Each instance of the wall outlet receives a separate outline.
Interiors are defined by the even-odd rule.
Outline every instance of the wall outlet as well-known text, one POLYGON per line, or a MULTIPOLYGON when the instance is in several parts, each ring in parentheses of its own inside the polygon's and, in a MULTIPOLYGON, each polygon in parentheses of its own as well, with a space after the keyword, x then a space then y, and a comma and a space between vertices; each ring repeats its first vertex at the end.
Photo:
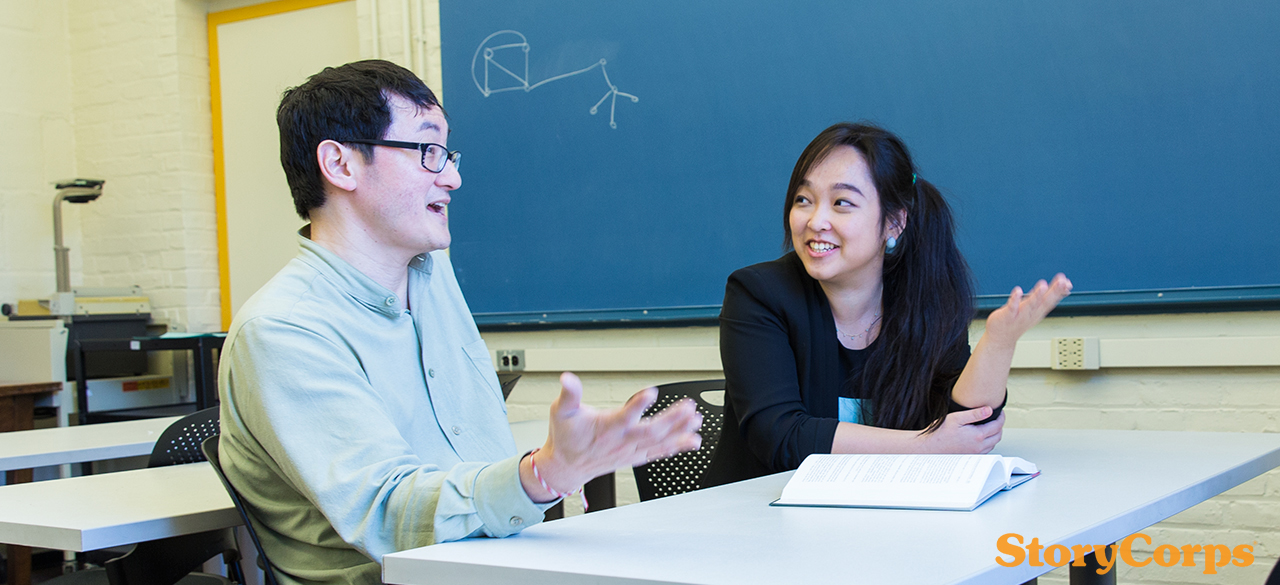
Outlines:
POLYGON ((1099 340, 1095 337, 1071 337, 1069 338, 1053 338, 1050 346, 1051 350, 1050 363, 1053 370, 1097 370, 1100 366, 1099 340))
POLYGON ((506 372, 515 371, 523 371, 525 367, 525 354, 524 350, 496 350, 497 360, 497 370, 506 372))

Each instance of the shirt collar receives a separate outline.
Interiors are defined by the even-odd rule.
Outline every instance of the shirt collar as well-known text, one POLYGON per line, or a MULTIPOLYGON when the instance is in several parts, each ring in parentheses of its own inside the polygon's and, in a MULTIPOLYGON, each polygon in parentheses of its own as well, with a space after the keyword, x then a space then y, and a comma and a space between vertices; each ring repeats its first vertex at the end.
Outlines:
MULTIPOLYGON (((310 239, 310 223, 298 230, 297 237, 300 248, 298 258, 318 271, 327 279, 339 286, 342 290, 370 308, 391 317, 400 315, 402 305, 393 293, 354 267, 337 255, 310 239)), ((424 253, 416 256, 409 262, 409 268, 421 273, 425 277, 429 277, 433 267, 433 260, 430 254, 424 253)))

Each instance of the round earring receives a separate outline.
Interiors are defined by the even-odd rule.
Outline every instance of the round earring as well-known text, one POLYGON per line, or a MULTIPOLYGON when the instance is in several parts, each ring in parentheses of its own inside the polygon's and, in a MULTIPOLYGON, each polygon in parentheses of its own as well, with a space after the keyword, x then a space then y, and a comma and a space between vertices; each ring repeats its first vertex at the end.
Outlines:
POLYGON ((889 236, 886 241, 885 248, 885 254, 893 254, 898 246, 898 242, 897 238, 893 236, 889 236))

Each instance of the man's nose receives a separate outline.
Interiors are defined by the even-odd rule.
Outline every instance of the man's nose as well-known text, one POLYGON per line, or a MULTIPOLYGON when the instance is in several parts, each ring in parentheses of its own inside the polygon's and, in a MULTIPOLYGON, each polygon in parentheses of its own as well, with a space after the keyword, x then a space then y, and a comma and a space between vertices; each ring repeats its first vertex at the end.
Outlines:
POLYGON ((445 167, 441 172, 437 174, 436 181, 436 185, 444 189, 449 191, 460 188, 462 181, 460 173, 452 161, 446 163, 445 167))

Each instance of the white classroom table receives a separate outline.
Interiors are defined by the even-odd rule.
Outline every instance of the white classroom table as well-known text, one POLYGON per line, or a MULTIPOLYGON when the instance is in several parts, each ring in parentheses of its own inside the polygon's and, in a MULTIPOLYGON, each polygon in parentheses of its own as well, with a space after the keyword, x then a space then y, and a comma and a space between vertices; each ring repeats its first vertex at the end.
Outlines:
POLYGON ((108 473, 0 487, 0 542, 62 550, 85 551, 241 525, 240 516, 208 462, 197 463, 108 473))
MULTIPOLYGON (((0 487, 0 543, 76 551, 84 551, 240 525, 242 520, 208 462, 100 474, 0 487)), ((519 453, 542 445, 547 433, 547 420, 512 423, 512 429, 519 453)), ((64 429, 102 427, 127 423, 104 423, 64 429)), ((143 453, 150 453, 151 447, 147 446, 143 453)))
MULTIPOLYGON (((182 417, 161 418, 0 433, 0 471, 149 455, 156 441, 166 428, 182 417)), ((547 420, 534 420, 510 423, 518 453, 543 445, 547 435, 547 420)))
MULTIPOLYGON (((784 473, 538 525, 506 539, 468 539, 384 556, 384 582, 401 585, 518 583, 536 585, 673 583, 709 585, 800 583, 970 584, 1021 584, 1054 568, 1023 565, 1007 569, 996 564, 996 539, 1010 532, 1040 539, 1042 545, 1111 544, 1280 465, 1280 434, 1208 433, 1137 431, 1007 429, 996 453, 1026 458, 1040 467, 1044 474, 1011 491, 1000 493, 972 512, 834 508, 770 507, 792 473, 784 473)), ((1186 568, 1188 580, 1200 577, 1199 568, 1186 568)))
POLYGON ((0 471, 104 460, 145 455, 149 455, 162 432, 182 417, 166 417, 150 419, 0 433, 0 471))

